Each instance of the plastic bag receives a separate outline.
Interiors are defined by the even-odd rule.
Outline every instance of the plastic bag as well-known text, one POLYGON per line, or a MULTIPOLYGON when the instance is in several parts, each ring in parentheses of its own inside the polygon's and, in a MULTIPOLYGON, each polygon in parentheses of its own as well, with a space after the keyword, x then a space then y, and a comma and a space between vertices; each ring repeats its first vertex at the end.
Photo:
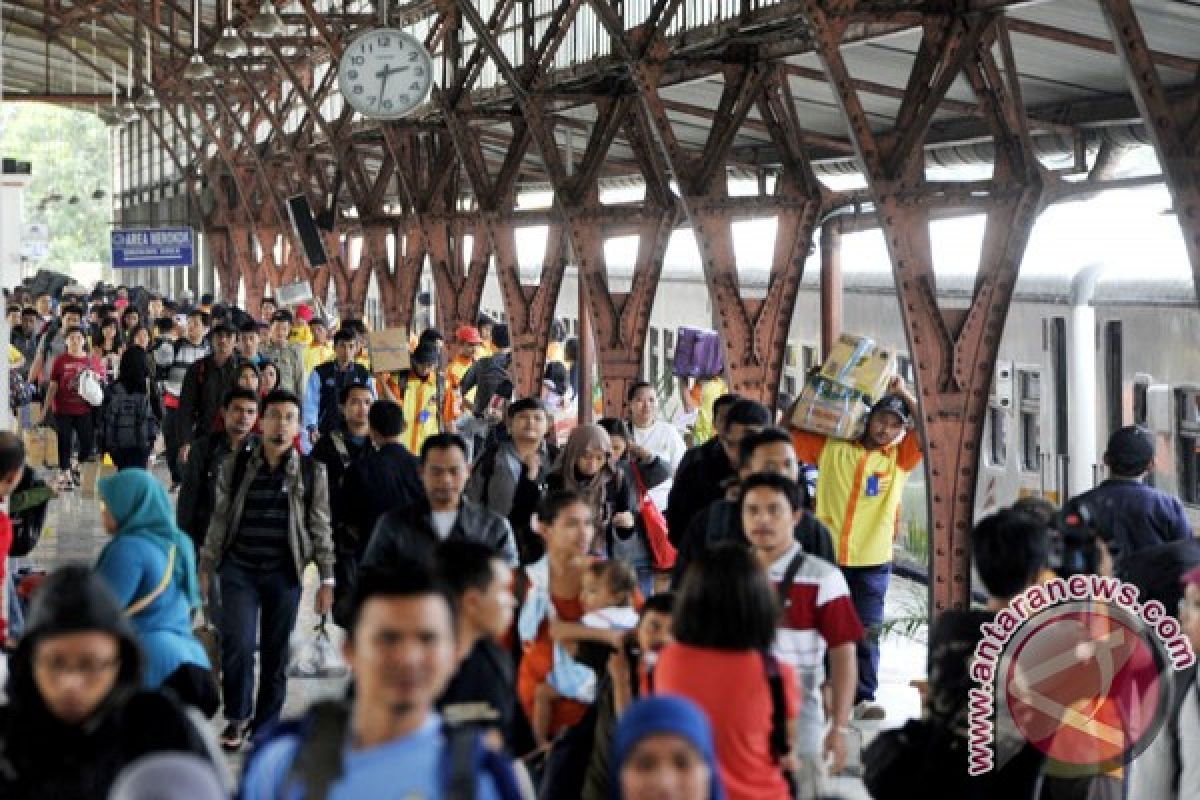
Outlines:
POLYGON ((348 669, 330 635, 327 625, 327 618, 323 615, 309 638, 296 652, 288 668, 288 676, 295 678, 335 678, 344 676, 348 673, 348 669))

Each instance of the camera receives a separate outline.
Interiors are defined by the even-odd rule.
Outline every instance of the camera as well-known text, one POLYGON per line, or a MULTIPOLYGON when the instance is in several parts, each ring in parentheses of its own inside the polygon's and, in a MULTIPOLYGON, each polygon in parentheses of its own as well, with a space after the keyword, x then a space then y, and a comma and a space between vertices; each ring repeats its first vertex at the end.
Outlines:
POLYGON ((1120 557, 1118 545, 1115 539, 1095 526, 1093 514, 1086 504, 1077 498, 1068 502, 1054 518, 1048 521, 1049 533, 1049 567, 1060 577, 1065 578, 1078 574, 1099 574, 1105 549, 1114 562, 1120 557))

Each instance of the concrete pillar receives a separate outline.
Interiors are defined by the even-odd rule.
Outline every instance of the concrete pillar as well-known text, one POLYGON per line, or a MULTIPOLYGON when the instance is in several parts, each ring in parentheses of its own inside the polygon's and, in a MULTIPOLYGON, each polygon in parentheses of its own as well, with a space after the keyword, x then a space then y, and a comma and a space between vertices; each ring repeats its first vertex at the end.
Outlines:
POLYGON ((1093 265, 1081 269, 1072 280, 1068 321, 1068 355, 1067 359, 1068 387, 1068 424, 1067 447, 1068 454, 1067 483, 1063 496, 1067 497, 1079 494, 1093 487, 1094 467, 1098 462, 1097 421, 1096 414, 1098 391, 1096 361, 1096 321, 1095 310, 1092 304, 1096 283, 1103 269, 1103 265, 1093 265))
MULTIPOLYGON (((17 175, 5 173, 0 175, 0 287, 11 289, 19 285, 21 278, 21 245, 23 218, 23 194, 31 179, 31 175, 17 175)), ((0 347, 0 398, 5 398, 4 402, 0 402, 0 427, 7 429, 12 425, 12 417, 7 400, 9 393, 9 360, 7 347, 0 347)), ((9 327, 5 318, 0 320, 0 343, 8 343, 10 335, 9 327)))

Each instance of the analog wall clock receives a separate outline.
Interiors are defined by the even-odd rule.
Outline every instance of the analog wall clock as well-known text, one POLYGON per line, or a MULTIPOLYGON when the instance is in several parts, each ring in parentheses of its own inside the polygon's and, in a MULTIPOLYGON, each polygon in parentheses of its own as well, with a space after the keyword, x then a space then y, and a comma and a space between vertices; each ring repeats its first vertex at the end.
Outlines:
POLYGON ((353 108, 365 117, 380 119, 396 119, 408 114, 425 100, 432 86, 433 74, 432 59, 421 41, 407 32, 393 28, 374 28, 355 36, 344 48, 338 68, 338 82, 342 95, 353 108))

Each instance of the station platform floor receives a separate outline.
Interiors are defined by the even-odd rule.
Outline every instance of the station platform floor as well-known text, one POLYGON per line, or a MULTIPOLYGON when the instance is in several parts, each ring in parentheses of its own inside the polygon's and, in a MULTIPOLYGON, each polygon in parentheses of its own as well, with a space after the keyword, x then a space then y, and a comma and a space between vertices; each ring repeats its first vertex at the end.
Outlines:
MULTIPOLYGON (((857 721, 853 723, 862 747, 881 729, 902 726, 907 719, 920 715, 920 697, 909 682, 926 677, 926 647, 923 630, 906 630, 908 621, 924 614, 926 588, 918 583, 893 576, 886 603, 885 620, 893 629, 886 633, 881 646, 880 685, 877 700, 888 712, 883 722, 857 721)), ((52 571, 59 566, 75 563, 92 564, 107 540, 96 499, 77 490, 62 493, 52 501, 44 531, 36 549, 19 563, 52 571)), ((289 678, 284 716, 300 715, 314 700, 344 692, 345 679, 306 679, 289 678)), ((317 623, 312 601, 315 590, 315 573, 310 569, 294 638, 293 646, 299 646, 317 623)), ((838 785, 839 795, 847 799, 867 796, 858 781, 851 779, 838 785)), ((166 469, 160 466, 153 470, 167 484, 166 469)), ((218 732, 224 722, 218 713, 213 730, 218 732)), ((331 626, 336 641, 340 641, 340 630, 331 626)), ((852 753, 851 772, 856 771, 852 753)))

